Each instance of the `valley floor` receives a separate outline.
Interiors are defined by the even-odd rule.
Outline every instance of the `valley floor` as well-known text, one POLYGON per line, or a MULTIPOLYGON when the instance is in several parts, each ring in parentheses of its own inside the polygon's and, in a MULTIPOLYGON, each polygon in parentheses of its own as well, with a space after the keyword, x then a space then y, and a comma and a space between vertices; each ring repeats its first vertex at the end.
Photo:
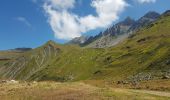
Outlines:
POLYGON ((0 100, 170 100, 170 92, 157 91, 143 90, 127 89, 123 88, 109 87, 98 87, 81 82, 66 83, 46 82, 34 82, 30 83, 24 82, 21 82, 17 83, 4 83, 0 84, 0 100))

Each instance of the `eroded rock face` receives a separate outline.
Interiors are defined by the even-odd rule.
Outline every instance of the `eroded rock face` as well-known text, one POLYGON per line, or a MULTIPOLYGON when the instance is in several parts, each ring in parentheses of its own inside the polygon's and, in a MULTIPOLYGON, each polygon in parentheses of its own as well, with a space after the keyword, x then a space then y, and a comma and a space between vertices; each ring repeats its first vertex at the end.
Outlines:
MULTIPOLYGON (((102 48, 109 47, 113 46, 117 44, 129 36, 129 35, 143 27, 144 27, 150 24, 159 18, 160 14, 155 12, 149 12, 146 14, 138 20, 136 21, 129 17, 125 18, 126 19, 122 21, 105 30, 105 31, 98 34, 98 35, 87 38, 81 38, 83 37, 76 38, 71 41, 74 45, 74 43, 83 46, 95 48, 102 48), (79 41, 83 39, 83 42, 79 41)), ((151 27, 150 25, 149 27, 151 27)))
POLYGON ((149 12, 146 14, 138 20, 131 26, 130 31, 134 31, 140 29, 142 27, 146 26, 151 23, 158 19, 160 16, 160 14, 156 12, 149 12))
POLYGON ((90 37, 86 36, 80 36, 82 37, 77 37, 68 42, 67 44, 76 44, 80 45, 85 43, 90 37))
POLYGON ((94 40, 89 46, 88 44, 88 47, 97 48, 101 48, 113 46, 115 45, 128 36, 130 27, 135 23, 135 20, 134 20, 129 17, 126 18, 126 19, 114 25, 98 35, 100 37, 94 38, 95 42, 94 40))
POLYGON ((107 29, 103 32, 102 32, 95 36, 88 37, 82 36, 83 37, 78 37, 70 41, 68 44, 78 44, 82 46, 85 46, 95 41, 95 44, 92 46, 89 47, 101 48, 105 47, 109 45, 109 47, 111 43, 112 45, 112 41, 115 39, 113 37, 125 34, 127 34, 129 29, 135 22, 135 20, 134 20, 129 17, 126 18, 126 19, 118 23, 107 29))
POLYGON ((163 16, 170 16, 170 10, 167 10, 164 14, 163 12, 163 16))

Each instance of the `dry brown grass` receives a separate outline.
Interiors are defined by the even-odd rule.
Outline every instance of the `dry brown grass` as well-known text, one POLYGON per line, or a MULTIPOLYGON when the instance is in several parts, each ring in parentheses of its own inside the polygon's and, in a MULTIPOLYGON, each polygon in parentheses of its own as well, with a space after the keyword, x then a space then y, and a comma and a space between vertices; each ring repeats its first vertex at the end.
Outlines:
POLYGON ((1 84, 0 89, 0 98, 3 98, 3 100, 81 100, 99 100, 104 99, 96 92, 98 89, 98 88, 90 86, 91 85, 87 85, 80 83, 64 83, 46 82, 43 82, 39 83, 29 83, 11 84, 1 84))
POLYGON ((109 88, 105 87, 101 88, 85 84, 80 82, 72 83, 63 83, 49 82, 31 83, 21 82, 23 83, 11 84, 0 84, 0 100, 134 100, 132 99, 139 100, 143 100, 143 96, 145 100, 158 100, 156 99, 163 100, 168 99, 170 98, 163 97, 142 93, 137 93, 127 89, 109 88))
POLYGON ((140 85, 138 87, 141 89, 147 89, 152 90, 165 91, 170 91, 170 80, 166 79, 168 80, 156 80, 148 81, 144 81, 138 84, 140 85))
POLYGON ((150 90, 165 91, 170 91, 170 80, 168 79, 162 79, 160 80, 156 80, 144 81, 140 82, 135 86, 130 83, 128 84, 117 84, 117 81, 110 81, 106 80, 108 81, 100 80, 89 80, 83 81, 84 83, 99 87, 108 87, 117 88, 121 88, 125 89, 123 88, 130 89, 139 89, 150 90))

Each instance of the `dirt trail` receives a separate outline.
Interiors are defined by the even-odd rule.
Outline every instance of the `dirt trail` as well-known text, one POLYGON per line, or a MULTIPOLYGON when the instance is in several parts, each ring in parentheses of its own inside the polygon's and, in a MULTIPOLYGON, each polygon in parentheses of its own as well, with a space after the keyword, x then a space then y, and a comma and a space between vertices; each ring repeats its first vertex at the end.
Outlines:
POLYGON ((133 92, 144 93, 155 95, 159 96, 170 97, 170 92, 167 92, 157 91, 143 90, 129 90, 133 92))

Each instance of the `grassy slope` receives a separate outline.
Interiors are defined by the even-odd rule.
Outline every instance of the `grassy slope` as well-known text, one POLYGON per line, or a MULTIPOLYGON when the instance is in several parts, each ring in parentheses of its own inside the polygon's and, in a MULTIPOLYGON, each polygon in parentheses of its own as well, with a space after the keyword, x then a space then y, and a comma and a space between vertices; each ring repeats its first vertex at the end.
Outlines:
POLYGON ((104 50, 92 49, 83 49, 79 47, 73 46, 65 46, 64 49, 61 49, 61 53, 51 61, 51 63, 44 69, 40 71, 31 77, 33 78, 40 77, 44 80, 48 80, 49 79, 54 80, 58 80, 58 78, 62 80, 64 78, 72 78, 76 80, 82 79, 86 79, 89 77, 91 77, 92 73, 96 71, 100 66, 98 65, 97 61, 95 61, 97 56, 99 56, 103 51, 104 50))
POLYGON ((9 61, 13 59, 17 59, 15 58, 19 57, 19 55, 20 55, 24 52, 20 52, 8 51, 0 51, 0 64, 0 68, 2 66, 9 61), (5 59, 1 59, 2 58, 8 58, 4 60, 5 59))
POLYGON ((112 78, 116 79, 125 78, 130 75, 140 72, 147 71, 154 71, 158 72, 170 69, 165 63, 166 63, 166 61, 170 59, 170 32, 169 34, 170 28, 170 17, 165 17, 167 18, 163 18, 158 21, 153 25, 143 29, 137 33, 136 33, 134 37, 126 40, 122 43, 114 47, 105 50, 99 49, 83 49, 79 48, 75 50, 70 48, 69 47, 69 51, 65 51, 61 56, 61 59, 57 62, 53 63, 55 64, 51 66, 49 70, 50 76, 53 72, 55 76, 56 74, 60 74, 65 76, 70 74, 74 77, 75 75, 75 79, 86 79, 89 77, 97 78, 101 79, 102 77, 106 79, 107 78, 112 78), (56 66, 60 66, 60 69, 56 68, 56 66), (136 42, 142 40, 145 39, 144 41, 138 42, 136 42), (128 48, 126 47, 129 46, 128 48))
POLYGON ((158 74, 166 70, 170 70, 169 65, 165 63, 170 59, 170 17, 165 17, 158 20, 158 21, 151 25, 138 31, 135 35, 130 37, 123 42, 114 47, 102 49, 82 48, 72 45, 59 45, 52 42, 49 42, 43 46, 36 49, 28 52, 20 56, 20 60, 16 59, 8 63, 5 67, 1 67, 0 70, 1 70, 0 75, 4 78, 11 78, 29 80, 53 80, 62 81, 73 80, 96 79, 108 79, 119 80, 140 72, 151 72, 155 74, 158 74), (17 63, 12 66, 13 62, 17 63), (49 47, 51 48, 49 51, 49 47))
POLYGON ((112 56, 112 62, 107 65, 106 66, 108 71, 111 70, 111 74, 109 75, 116 77, 126 77, 131 74, 137 73, 142 71, 149 71, 154 72, 154 71, 158 72, 163 71, 170 70, 169 65, 165 63, 170 59, 170 17, 166 17, 166 18, 161 19, 152 25, 152 27, 149 26, 149 28, 145 28, 136 33, 135 36, 126 40, 122 43, 118 45, 115 47, 109 49, 108 51, 109 52, 104 55, 107 55, 112 56))
POLYGON ((66 46, 56 44, 50 41, 51 42, 49 42, 43 46, 28 52, 20 56, 19 59, 16 59, 6 64, 8 65, 4 67, 1 67, 1 72, 0 74, 3 78, 8 77, 6 78, 11 78, 29 80, 61 80, 59 81, 65 80, 71 76, 76 80, 81 79, 86 79, 91 76, 91 72, 92 73, 97 69, 95 68, 99 68, 95 60, 97 56, 101 54, 104 50, 92 49, 84 49, 77 46, 71 45, 64 45, 66 46), (50 53, 49 52, 48 47, 51 46, 50 53), (42 60, 43 62, 44 63, 40 64, 42 60), (22 58, 26 59, 24 60, 20 59, 22 58), (13 62, 17 62, 14 64, 13 66, 13 62), (37 61, 39 63, 39 67, 37 63, 37 61), (45 51, 47 53, 44 53, 44 49, 45 51), (17 71, 16 72, 16 73, 13 72, 17 71), (76 78, 73 77, 77 76, 76 77, 76 78), (57 52, 55 51, 58 50, 57 52), (25 61, 25 66, 24 64, 25 61))

